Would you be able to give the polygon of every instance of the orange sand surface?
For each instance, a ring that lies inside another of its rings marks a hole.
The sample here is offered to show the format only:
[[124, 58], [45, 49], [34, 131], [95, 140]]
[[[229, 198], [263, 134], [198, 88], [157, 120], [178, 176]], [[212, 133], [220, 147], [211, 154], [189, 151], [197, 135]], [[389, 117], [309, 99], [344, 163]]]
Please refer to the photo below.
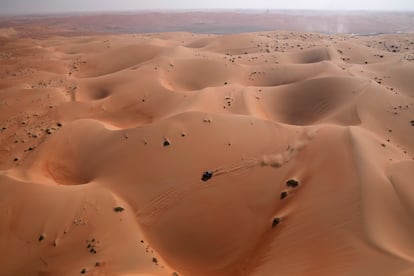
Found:
[[403, 34], [368, 36], [334, 35], [294, 32], [269, 32], [220, 35], [181, 33], [28, 37], [20, 37], [14, 28], [2, 28], [0, 36], [0, 275], [348, 275], [414, 275], [414, 35]]

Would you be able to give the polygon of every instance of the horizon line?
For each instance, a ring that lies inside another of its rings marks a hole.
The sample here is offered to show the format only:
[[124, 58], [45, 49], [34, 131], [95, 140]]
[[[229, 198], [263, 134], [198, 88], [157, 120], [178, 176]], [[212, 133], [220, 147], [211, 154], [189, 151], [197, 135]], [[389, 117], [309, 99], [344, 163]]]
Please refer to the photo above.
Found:
[[155, 12], [160, 13], [168, 13], [191, 12], [243, 12], [251, 11], [259, 13], [274, 12], [336, 12], [349, 13], [358, 12], [381, 13], [414, 13], [414, 9], [410, 10], [394, 9], [315, 9], [305, 8], [301, 9], [285, 8], [176, 8], [155, 8], [153, 9], [115, 10], [101, 10], [79, 11], [64, 11], [60, 12], [56, 11], [49, 11], [41, 12], [43, 11], [24, 13], [16, 12], [0, 13], [0, 16], [39, 16], [68, 15], [107, 14], [116, 14], [125, 13], [129, 14], [140, 13], [151, 13]]

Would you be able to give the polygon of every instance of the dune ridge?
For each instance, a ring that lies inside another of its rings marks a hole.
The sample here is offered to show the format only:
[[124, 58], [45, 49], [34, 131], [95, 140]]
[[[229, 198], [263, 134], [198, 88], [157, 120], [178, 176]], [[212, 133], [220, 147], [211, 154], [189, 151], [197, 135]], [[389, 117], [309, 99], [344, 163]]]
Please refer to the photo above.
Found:
[[210, 35], [185, 33], [28, 37], [13, 37], [16, 31], [8, 28], [0, 38], [0, 207], [0, 275], [387, 275], [411, 275], [414, 270], [414, 190], [412, 186], [414, 162], [414, 93], [413, 35], [352, 36], [280, 31], [229, 35]]

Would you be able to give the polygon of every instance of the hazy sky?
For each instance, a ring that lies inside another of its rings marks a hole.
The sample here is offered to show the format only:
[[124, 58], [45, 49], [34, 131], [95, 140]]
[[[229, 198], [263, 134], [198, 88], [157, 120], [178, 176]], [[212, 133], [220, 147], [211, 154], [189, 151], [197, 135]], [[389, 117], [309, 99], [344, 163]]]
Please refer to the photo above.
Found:
[[414, 0], [205, 0], [201, 1], [187, 0], [84, 0], [0, 0], [0, 14], [11, 13], [28, 13], [59, 12], [82, 11], [109, 11], [114, 10], [118, 11], [154, 9], [201, 9], [206, 8], [210, 9], [214, 8], [221, 9], [306, 9], [357, 10], [414, 10]]

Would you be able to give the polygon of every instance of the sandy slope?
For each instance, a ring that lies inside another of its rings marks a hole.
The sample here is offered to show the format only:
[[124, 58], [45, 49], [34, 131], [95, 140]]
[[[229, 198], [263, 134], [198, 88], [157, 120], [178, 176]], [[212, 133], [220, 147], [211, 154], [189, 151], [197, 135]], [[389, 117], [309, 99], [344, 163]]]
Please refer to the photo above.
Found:
[[[0, 275], [374, 275], [414, 275], [414, 139], [414, 63], [414, 35], [387, 35], [370, 37], [326, 36], [310, 33], [273, 32], [220, 36], [179, 33], [135, 35], [32, 38], [14, 38], [16, 34], [6, 29], [0, 43], [0, 207]], [[213, 171], [213, 177], [205, 182], [201, 180], [203, 171]], [[289, 187], [286, 183], [290, 178], [299, 181], [297, 186]]]

